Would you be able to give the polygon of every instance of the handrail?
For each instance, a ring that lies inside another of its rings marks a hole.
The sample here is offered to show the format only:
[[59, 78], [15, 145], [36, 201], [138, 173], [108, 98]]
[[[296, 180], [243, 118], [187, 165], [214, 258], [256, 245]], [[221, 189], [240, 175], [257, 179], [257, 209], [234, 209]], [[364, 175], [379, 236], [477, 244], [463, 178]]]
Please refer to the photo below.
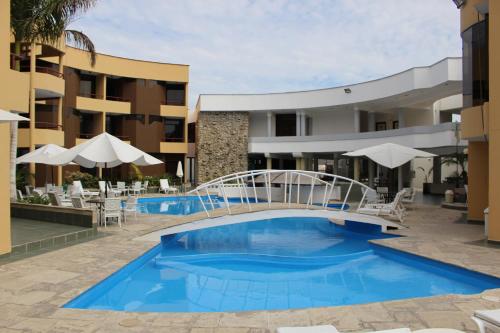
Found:
[[130, 102], [130, 99], [127, 99], [122, 97], [106, 95], [106, 96], [94, 93], [78, 93], [78, 96], [81, 97], [96, 99], [112, 101], [129, 102]]
[[[35, 69], [36, 72], [40, 73], [49, 74], [55, 76], [59, 78], [64, 78], [64, 74], [55, 69], [48, 67], [40, 66], [36, 66]], [[30, 71], [31, 67], [28, 65], [26, 66], [21, 66], [20, 68], [21, 72], [26, 72]]]
[[[63, 130], [63, 126], [56, 123], [46, 122], [35, 122], [35, 128], [38, 129], [44, 129], [59, 130]], [[20, 122], [18, 127], [21, 128], [29, 128], [29, 124], [28, 122], [24, 123], [25, 122]]]
[[[328, 210], [328, 204], [332, 196], [335, 186], [339, 181], [343, 181], [349, 184], [347, 191], [339, 209], [344, 210], [348, 201], [349, 196], [352, 192], [353, 186], [356, 185], [360, 187], [362, 196], [360, 204], [364, 201], [367, 193], [374, 190], [361, 182], [342, 176], [321, 172], [297, 170], [253, 170], [249, 171], [244, 171], [222, 176], [200, 185], [187, 193], [197, 195], [207, 216], [212, 217], [201, 197], [201, 193], [207, 193], [212, 211], [214, 207], [209, 190], [215, 188], [222, 195], [228, 215], [231, 213], [226, 190], [228, 186], [239, 189], [239, 198], [242, 205], [246, 203], [248, 207], [248, 211], [252, 211], [252, 203], [258, 203], [257, 190], [255, 178], [259, 176], [263, 176], [264, 190], [264, 195], [270, 209], [273, 201], [273, 182], [271, 178], [275, 175], [276, 178], [284, 174], [284, 182], [278, 183], [283, 190], [283, 200], [274, 200], [291, 206], [292, 200], [292, 194], [296, 192], [296, 200], [297, 204], [301, 204], [300, 195], [300, 189], [305, 187], [309, 188], [309, 194], [304, 198], [307, 209], [314, 204], [314, 190], [315, 186], [325, 186], [323, 197], [320, 207]], [[254, 200], [249, 200], [248, 191], [249, 186], [253, 188]], [[320, 178], [332, 179], [328, 181]]]

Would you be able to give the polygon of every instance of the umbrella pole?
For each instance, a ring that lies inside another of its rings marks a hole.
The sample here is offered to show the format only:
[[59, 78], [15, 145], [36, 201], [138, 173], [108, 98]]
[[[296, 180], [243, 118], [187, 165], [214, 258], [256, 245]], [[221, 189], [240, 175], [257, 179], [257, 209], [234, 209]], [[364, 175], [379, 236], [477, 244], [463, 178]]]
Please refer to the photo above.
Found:
[[[108, 196], [107, 189], [107, 182], [106, 178], [108, 177], [104, 176], [105, 186], [105, 198], [109, 197]], [[105, 162], [104, 170], [105, 169], [106, 171], [107, 167], [107, 162]]]

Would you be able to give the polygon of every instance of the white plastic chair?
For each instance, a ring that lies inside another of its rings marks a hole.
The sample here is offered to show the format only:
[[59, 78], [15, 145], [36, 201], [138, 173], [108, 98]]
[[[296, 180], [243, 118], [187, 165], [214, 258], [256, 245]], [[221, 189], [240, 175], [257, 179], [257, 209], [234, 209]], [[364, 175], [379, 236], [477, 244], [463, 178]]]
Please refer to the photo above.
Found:
[[127, 187], [125, 182], [119, 181], [118, 180], [116, 187], [121, 193], [121, 195], [128, 195], [129, 191]]
[[475, 311], [472, 317], [474, 321], [478, 326], [480, 333], [486, 333], [487, 329], [492, 332], [500, 332], [500, 309], [495, 310], [479, 310]]
[[136, 195], [140, 195], [142, 190], [141, 186], [141, 182], [139, 181], [135, 181], [133, 187], [129, 190], [132, 194]]
[[416, 192], [414, 188], [404, 188], [405, 193], [403, 194], [402, 201], [404, 203], [413, 203], [415, 198]]
[[117, 198], [105, 198], [104, 201], [104, 207], [103, 211], [104, 219], [104, 224], [106, 228], [107, 226], [107, 222], [108, 218], [116, 218], [119, 226], [121, 229], [121, 219], [122, 215], [121, 210], [121, 199]]
[[64, 207], [68, 207], [72, 206], [71, 201], [67, 200], [63, 200], [55, 191], [52, 191], [47, 193], [48, 196], [51, 204], [53, 206]]
[[121, 191], [112, 189], [109, 182], [101, 181], [99, 181], [98, 184], [99, 184], [100, 194], [103, 195], [106, 193], [106, 187], [108, 196], [110, 195], [115, 196], [119, 196], [121, 193]]
[[134, 215], [134, 219], [137, 220], [137, 214], [138, 202], [138, 198], [136, 197], [129, 197], [126, 202], [125, 205], [122, 210], [124, 223], [126, 223], [126, 219], [127, 213], [133, 213]]

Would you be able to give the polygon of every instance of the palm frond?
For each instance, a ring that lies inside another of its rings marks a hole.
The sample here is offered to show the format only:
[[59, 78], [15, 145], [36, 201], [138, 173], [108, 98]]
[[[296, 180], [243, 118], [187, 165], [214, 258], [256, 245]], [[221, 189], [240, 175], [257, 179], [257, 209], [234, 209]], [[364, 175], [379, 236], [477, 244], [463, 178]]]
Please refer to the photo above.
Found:
[[76, 47], [89, 52], [92, 67], [94, 66], [96, 61], [96, 54], [95, 47], [93, 43], [87, 35], [80, 31], [74, 30], [65, 30], [64, 33], [66, 39], [68, 43], [73, 45]]

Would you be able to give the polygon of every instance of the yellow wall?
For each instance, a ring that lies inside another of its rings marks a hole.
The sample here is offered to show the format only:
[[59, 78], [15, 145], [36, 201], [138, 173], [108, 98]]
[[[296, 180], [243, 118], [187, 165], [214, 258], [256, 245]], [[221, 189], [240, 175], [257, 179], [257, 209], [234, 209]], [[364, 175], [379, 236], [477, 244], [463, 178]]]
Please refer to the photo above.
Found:
[[[10, 144], [10, 124], [0, 124], [0, 254], [8, 253], [11, 249], [10, 212], [10, 193], [9, 189], [10, 185], [9, 176]], [[9, 57], [10, 49], [10, 0], [5, 1], [0, 1], [0, 79], [1, 84], [0, 91], [0, 108], [9, 109], [11, 105], [7, 101], [11, 92], [9, 88], [10, 82], [5, 78], [9, 75], [10, 69], [10, 61]]]
[[472, 25], [484, 19], [484, 17], [480, 15], [478, 20], [478, 13], [475, 7], [476, 6], [484, 3], [488, 3], [488, 0], [468, 0], [465, 4], [461, 9], [461, 31], [464, 31]]
[[71, 47], [66, 47], [65, 66], [93, 72], [126, 77], [156, 80], [178, 82], [188, 82], [189, 78], [189, 65], [184, 65], [160, 63], [143, 61], [98, 54], [95, 67], [91, 67], [88, 56], [88, 53]]
[[484, 220], [484, 210], [488, 205], [488, 179], [488, 143], [484, 142], [469, 142], [468, 151], [468, 220], [479, 221]]
[[184, 154], [187, 154], [188, 149], [188, 145], [187, 142], [160, 142], [160, 153]]
[[[461, 137], [464, 139], [473, 139], [484, 138], [485, 135], [488, 135], [489, 121], [489, 103], [484, 103], [484, 106], [479, 106], [467, 108], [461, 111]], [[481, 111], [483, 114], [481, 117]]]
[[76, 99], [76, 108], [80, 110], [84, 110], [100, 112], [106, 112], [120, 114], [131, 114], [131, 103], [129, 102], [119, 101], [107, 100], [92, 98], [77, 96]]
[[489, 240], [500, 241], [500, 145], [500, 62], [497, 60], [500, 59], [500, 39], [497, 34], [500, 33], [500, 1], [489, 1], [489, 8], [490, 13], [489, 18], [489, 112], [489, 205], [490, 209], [489, 224]]

